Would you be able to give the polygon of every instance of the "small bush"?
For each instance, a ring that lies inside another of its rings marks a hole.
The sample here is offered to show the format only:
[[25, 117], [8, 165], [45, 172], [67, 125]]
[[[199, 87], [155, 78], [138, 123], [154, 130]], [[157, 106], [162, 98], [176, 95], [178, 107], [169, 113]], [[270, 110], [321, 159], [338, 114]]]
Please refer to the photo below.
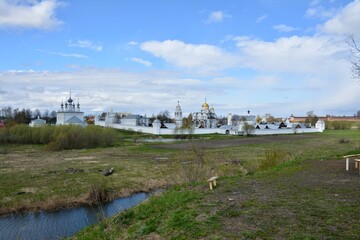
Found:
[[95, 183], [91, 185], [87, 194], [86, 201], [87, 199], [88, 204], [93, 205], [98, 205], [106, 202], [108, 199], [107, 188], [106, 190], [105, 184], [97, 183]]
[[286, 152], [282, 150], [278, 149], [271, 149], [269, 150], [265, 150], [265, 158], [260, 161], [259, 169], [261, 170], [265, 170], [276, 166], [282, 163], [289, 161], [291, 158], [291, 156]]
[[349, 144], [350, 142], [350, 140], [349, 139], [341, 138], [339, 141], [340, 144]]

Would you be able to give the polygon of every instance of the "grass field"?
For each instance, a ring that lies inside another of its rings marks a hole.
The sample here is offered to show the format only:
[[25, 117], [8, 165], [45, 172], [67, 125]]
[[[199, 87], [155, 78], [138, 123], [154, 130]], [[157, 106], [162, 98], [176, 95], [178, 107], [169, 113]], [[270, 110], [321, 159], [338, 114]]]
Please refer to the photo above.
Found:
[[[359, 142], [360, 135], [358, 131], [330, 131], [304, 140], [270, 143], [260, 145], [254, 144], [236, 147], [211, 149], [206, 153], [219, 157], [222, 153], [222, 157], [229, 164], [233, 162], [232, 169], [236, 168], [240, 163], [232, 161], [236, 158], [245, 166], [255, 169], [259, 162], [264, 161], [264, 152], [268, 149], [285, 149], [292, 157], [287, 161], [247, 176], [235, 175], [229, 176], [225, 174], [218, 180], [218, 186], [214, 191], [210, 191], [205, 181], [197, 182], [189, 184], [177, 185], [160, 195], [153, 197], [145, 203], [94, 226], [87, 228], [76, 235], [73, 239], [358, 239], [360, 232], [360, 209], [358, 205], [360, 198], [360, 178], [357, 171], [352, 164], [349, 173], [344, 170], [344, 161], [340, 156], [350, 153], [360, 153]], [[343, 143], [342, 139], [349, 140]]]
[[[90, 203], [90, 188], [100, 185], [106, 192], [108, 199], [129, 195], [134, 192], [142, 191], [173, 186], [160, 197], [155, 197], [137, 208], [98, 225], [81, 233], [78, 238], [90, 239], [97, 234], [104, 239], [118, 238], [161, 237], [166, 238], [200, 238], [204, 236], [211, 236], [215, 239], [221, 236], [216, 234], [223, 226], [224, 219], [234, 216], [234, 220], [245, 215], [252, 215], [257, 212], [258, 207], [267, 208], [250, 193], [258, 191], [252, 187], [270, 181], [270, 187], [280, 183], [282, 178], [287, 183], [285, 176], [291, 176], [302, 169], [313, 169], [312, 165], [301, 165], [307, 162], [311, 163], [331, 159], [337, 159], [343, 155], [360, 151], [360, 133], [356, 130], [342, 130], [340, 131], [327, 131], [321, 134], [306, 134], [304, 138], [294, 135], [278, 138], [258, 137], [247, 138], [243, 137], [230, 137], [236, 144], [221, 144], [229, 139], [219, 135], [203, 136], [191, 141], [190, 146], [187, 141], [173, 144], [165, 144], [173, 148], [161, 148], [165, 145], [133, 142], [134, 136], [129, 132], [125, 137], [122, 132], [118, 135], [123, 139], [117, 147], [53, 152], [46, 151], [43, 145], [8, 145], [0, 147], [0, 187], [1, 201], [0, 210], [2, 214], [12, 212], [43, 209], [50, 210]], [[240, 191], [243, 181], [249, 182], [245, 203], [240, 201], [241, 206], [246, 206], [245, 211], [234, 208], [222, 209], [222, 205], [212, 201], [214, 193], [224, 196]], [[214, 173], [222, 178], [217, 192], [209, 192], [205, 180]], [[245, 226], [247, 233], [239, 237], [261, 236], [261, 233], [250, 229], [264, 229], [254, 223], [254, 227]], [[284, 184], [279, 188], [285, 191], [280, 193], [294, 195], [291, 185]], [[115, 168], [115, 173], [105, 178], [100, 171], [111, 167]], [[308, 202], [312, 202], [312, 190], [299, 189], [307, 193]], [[325, 202], [328, 193], [320, 190], [316, 193], [324, 197], [320, 200]], [[354, 207], [340, 206], [344, 214]], [[304, 206], [302, 201], [298, 205], [290, 201], [287, 205], [295, 204], [300, 209]], [[274, 202], [275, 206], [281, 205], [282, 197]], [[161, 216], [153, 215], [154, 210], [161, 212]], [[151, 219], [156, 216], [169, 221]], [[357, 196], [351, 196], [351, 200], [360, 200]], [[270, 237], [271, 233], [267, 231], [264, 236]], [[331, 210], [338, 205], [329, 205]], [[196, 180], [190, 184], [188, 180]], [[241, 138], [241, 142], [237, 142]]]

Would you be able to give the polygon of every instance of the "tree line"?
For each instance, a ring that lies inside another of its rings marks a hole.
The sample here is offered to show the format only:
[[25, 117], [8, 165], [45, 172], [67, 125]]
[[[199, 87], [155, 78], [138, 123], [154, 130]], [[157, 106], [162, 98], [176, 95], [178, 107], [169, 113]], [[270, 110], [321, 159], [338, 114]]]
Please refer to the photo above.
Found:
[[0, 120], [4, 121], [7, 125], [24, 124], [28, 124], [30, 123], [32, 119], [40, 118], [46, 120], [47, 123], [51, 124], [55, 124], [56, 122], [56, 111], [51, 111], [47, 110], [47, 109], [42, 112], [38, 109], [33, 110], [29, 109], [22, 108], [22, 109], [17, 108], [13, 108], [9, 106], [1, 109]]

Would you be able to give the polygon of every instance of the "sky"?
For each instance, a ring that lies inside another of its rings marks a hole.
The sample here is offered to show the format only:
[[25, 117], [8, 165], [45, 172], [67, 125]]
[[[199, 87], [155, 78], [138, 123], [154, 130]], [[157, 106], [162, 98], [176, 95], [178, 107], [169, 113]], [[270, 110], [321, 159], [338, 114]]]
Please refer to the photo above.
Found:
[[0, 107], [25, 108], [56, 111], [70, 96], [79, 102], [85, 114], [94, 114], [109, 110], [151, 115], [167, 110], [173, 113], [179, 100], [185, 117], [188, 113], [199, 111], [204, 101], [215, 108], [217, 115], [226, 116], [229, 112], [242, 115], [250, 110], [252, 114], [264, 116], [267, 112], [277, 117], [302, 116], [311, 111], [318, 115], [354, 115], [360, 108], [360, 81], [352, 75], [349, 48], [345, 41], [348, 33], [360, 40], [360, 1], [336, 0], [253, 0], [249, 1], [227, 0], [222, 1], [210, 0], [185, 1], [181, 0], [110, 0], [102, 1], [74, 0], [0, 0]]

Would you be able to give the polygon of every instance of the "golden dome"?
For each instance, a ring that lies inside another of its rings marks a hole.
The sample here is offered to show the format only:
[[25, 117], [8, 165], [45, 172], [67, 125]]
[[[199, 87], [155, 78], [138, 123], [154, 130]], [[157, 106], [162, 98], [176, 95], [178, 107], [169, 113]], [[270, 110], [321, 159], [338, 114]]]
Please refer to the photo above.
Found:
[[208, 110], [209, 106], [206, 102], [202, 104], [202, 108], [207, 108]]

